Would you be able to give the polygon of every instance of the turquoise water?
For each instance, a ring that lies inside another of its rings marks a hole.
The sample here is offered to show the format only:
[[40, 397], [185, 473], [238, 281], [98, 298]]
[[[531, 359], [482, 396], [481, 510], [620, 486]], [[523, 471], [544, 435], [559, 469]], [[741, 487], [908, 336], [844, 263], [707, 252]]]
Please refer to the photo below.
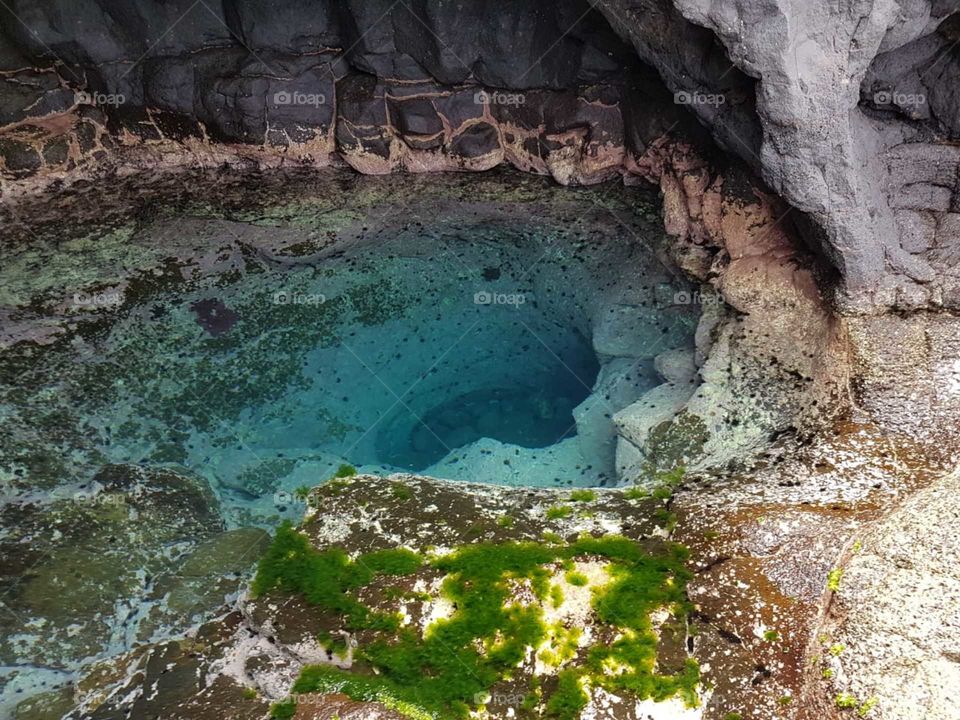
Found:
[[661, 382], [651, 363], [658, 352], [691, 345], [696, 320], [692, 308], [671, 302], [683, 282], [661, 264], [648, 242], [606, 209], [568, 194], [561, 212], [548, 204], [513, 216], [510, 204], [458, 204], [400, 219], [377, 211], [351, 218], [353, 232], [324, 233], [324, 222], [297, 205], [262, 221], [176, 215], [116, 231], [15, 251], [7, 264], [8, 336], [40, 338], [43, 344], [17, 343], [0, 355], [4, 370], [1, 456], [19, 490], [85, 482], [108, 462], [181, 467], [208, 480], [234, 522], [270, 521], [302, 512], [293, 491], [322, 482], [345, 463], [367, 473], [410, 471], [453, 479], [530, 486], [615, 485], [612, 414]]

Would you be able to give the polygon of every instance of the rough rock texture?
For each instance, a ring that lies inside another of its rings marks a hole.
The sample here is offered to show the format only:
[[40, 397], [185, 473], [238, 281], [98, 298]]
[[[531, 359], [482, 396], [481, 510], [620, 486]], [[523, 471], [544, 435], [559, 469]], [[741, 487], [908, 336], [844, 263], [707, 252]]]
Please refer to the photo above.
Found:
[[[559, 548], [582, 532], [598, 537], [622, 535], [653, 558], [670, 547], [656, 518], [665, 501], [649, 497], [631, 500], [619, 491], [608, 491], [578, 499], [567, 491], [533, 490], [467, 484], [396, 475], [386, 478], [363, 476], [333, 481], [314, 490], [300, 531], [314, 549], [344, 551], [350, 556], [401, 547], [439, 558], [461, 547], [480, 548], [476, 543], [513, 544], [534, 541]], [[118, 687], [110, 680], [76, 696], [82, 703], [81, 717], [97, 720], [137, 708], [166, 717], [188, 717], [211, 692], [200, 688], [224, 688], [223, 707], [238, 711], [237, 717], [262, 717], [263, 705], [246, 687], [276, 702], [290, 698], [291, 684], [305, 664], [353, 668], [360, 678], [369, 674], [369, 662], [359, 660], [359, 651], [375, 644], [382, 633], [373, 629], [348, 632], [346, 619], [308, 602], [305, 598], [278, 588], [241, 602], [242, 621], [235, 615], [201, 633], [203, 637], [233, 635], [220, 649], [180, 658], [175, 642], [147, 651], [178, 677], [188, 675], [200, 680], [183, 683], [150, 672], [150, 659]], [[546, 561], [550, 582], [563, 590], [539, 601], [524, 576], [507, 574], [497, 580], [509, 587], [508, 603], [542, 612], [551, 634], [514, 672], [488, 689], [489, 700], [472, 694], [465, 701], [487, 708], [480, 717], [505, 718], [516, 714], [531, 691], [530, 677], [542, 676], [543, 688], [535, 705], [543, 705], [556, 690], [558, 671], [580, 666], [590, 645], [608, 636], [606, 625], [591, 608], [592, 587], [609, 583], [604, 557], [580, 553], [569, 567]], [[377, 611], [401, 611], [406, 626], [418, 633], [437, 620], [441, 626], [457, 609], [438, 592], [444, 577], [456, 577], [425, 564], [411, 574], [402, 574], [393, 590], [386, 576], [361, 592], [362, 600]], [[688, 656], [685, 624], [672, 624], [665, 615], [652, 621], [658, 635], [659, 674], [680, 673]], [[627, 698], [595, 691], [583, 716], [602, 718], [641, 718]], [[292, 690], [300, 718], [327, 718], [332, 708], [345, 707], [343, 698]], [[384, 708], [363, 704], [354, 711], [370, 718], [397, 718]], [[564, 579], [568, 569], [583, 573], [585, 585], [573, 585]], [[563, 648], [568, 638], [579, 637], [569, 658]], [[470, 670], [455, 666], [470, 684], [475, 680]], [[680, 709], [684, 704], [677, 698], [662, 707]], [[346, 638], [344, 646], [331, 645], [332, 638]], [[702, 708], [688, 717], [702, 717]], [[385, 697], [386, 705], [398, 707]]]
[[[865, 538], [842, 579], [829, 576], [844, 548], [854, 549], [854, 525], [887, 507], [875, 494], [911, 490], [923, 454], [952, 454], [960, 415], [960, 359], [954, 313], [960, 309], [960, 197], [958, 6], [951, 0], [842, 3], [769, 0], [599, 0], [596, 10], [578, 0], [551, 6], [474, 2], [457, 4], [365, 2], [285, 3], [279, 9], [249, 0], [216, 3], [17, 0], [0, 8], [0, 188], [5, 200], [148, 169], [170, 169], [192, 163], [248, 167], [346, 164], [363, 173], [485, 170], [504, 162], [570, 185], [643, 178], [661, 187], [673, 261], [704, 287], [686, 300], [704, 306], [693, 357], [696, 373], [661, 360], [662, 384], [637, 398], [623, 376], [611, 373], [604, 388], [628, 405], [611, 418], [620, 433], [616, 457], [623, 472], [706, 458], [715, 464], [764, 447], [843, 410], [871, 425], [849, 449], [844, 428], [792, 475], [781, 468], [760, 473], [742, 490], [745, 499], [704, 516], [705, 495], [673, 506], [699, 575], [688, 589], [706, 629], [693, 650], [719, 681], [704, 717], [800, 718], [853, 712], [899, 718], [956, 716], [943, 690], [955, 683], [955, 575], [932, 550], [925, 517], [955, 512], [953, 484], [917, 498]], [[89, 712], [200, 717], [231, 705], [237, 717], [263, 717], [267, 704], [240, 691], [252, 679], [271, 699], [283, 698], [303, 656], [276, 650], [249, 615], [208, 627], [193, 640], [153, 645], [90, 686], [109, 687], [130, 668], [129, 693], [81, 695]], [[77, 598], [103, 614], [86, 627], [40, 612], [56, 641], [97, 651], [105, 626], [126, 640], [109, 595]], [[181, 606], [134, 623], [145, 629], [207, 606], [206, 562], [198, 558], [175, 585], [157, 585]], [[13, 598], [43, 610], [62, 579], [62, 567], [38, 557], [32, 595]], [[334, 712], [389, 716], [390, 711], [327, 698], [316, 708], [301, 702], [297, 717], [324, 717]], [[33, 637], [7, 634], [16, 658], [57, 665], [56, 650]], [[824, 586], [841, 588], [823, 625], [840, 640], [824, 645], [813, 629]], [[725, 153], [738, 156], [769, 188], [743, 177], [688, 121], [695, 116]], [[201, 545], [232, 568], [241, 565], [220, 534]], [[26, 716], [64, 707], [63, 693], [51, 693], [22, 710]], [[254, 654], [265, 665], [225, 674], [223, 662]], [[912, 604], [892, 605], [890, 583], [903, 581]], [[615, 357], [625, 346], [613, 331], [596, 337]], [[114, 573], [124, 592], [141, 593], [140, 578]], [[797, 662], [809, 638], [808, 658], [819, 657], [813, 678]], [[107, 552], [91, 576], [107, 574], [118, 557]], [[902, 606], [922, 607], [922, 620], [902, 619]], [[107, 527], [129, 532], [128, 518], [112, 518]], [[28, 534], [48, 531], [41, 510]], [[47, 341], [49, 328], [34, 327], [32, 338]], [[14, 221], [24, 209], [10, 205], [3, 216]], [[950, 532], [949, 522], [938, 522], [929, 532]], [[905, 435], [928, 442], [918, 450]]]
[[[685, 477], [660, 485], [654, 493], [601, 489], [579, 496], [566, 491], [483, 486], [402, 475], [334, 480], [313, 490], [301, 531], [315, 550], [342, 549], [348, 557], [400, 547], [437, 558], [459, 549], [535, 540], [544, 548], [561, 547], [585, 533], [595, 537], [626, 536], [653, 553], [667, 538], [689, 546], [687, 595], [693, 604], [686, 628], [678, 635], [659, 625], [658, 662], [662, 672], [687, 657], [697, 660], [705, 687], [700, 706], [684, 708], [681, 702], [626, 704], [594, 688], [580, 718], [667, 718], [725, 720], [734, 712], [746, 720], [805, 720], [823, 716], [817, 706], [801, 700], [812, 694], [829, 695], [831, 684], [808, 671], [823, 599], [830, 596], [827, 578], [856, 539], [862, 538], [865, 559], [873, 546], [859, 526], [896, 503], [899, 495], [936, 478], [941, 471], [928, 465], [916, 444], [891, 445], [875, 428], [852, 426], [840, 434], [747, 475]], [[318, 693], [290, 689], [304, 665], [346, 668], [359, 678], [371, 672], [362, 652], [376, 643], [378, 630], [347, 630], [343, 618], [305, 600], [305, 596], [276, 587], [263, 594], [244, 596], [237, 612], [202, 628], [192, 638], [148, 646], [96, 669], [74, 690], [73, 701], [81, 706], [70, 718], [108, 719], [129, 711], [184, 718], [203, 717], [202, 709], [217, 701], [233, 717], [264, 717], [267, 701], [297, 701], [297, 718], [328, 718], [336, 711], [357, 713], [357, 717], [395, 719], [396, 711], [374, 702], [353, 702], [329, 693], [347, 686], [334, 683]], [[591, 556], [576, 556], [576, 568], [589, 584], [578, 588], [555, 574], [550, 581], [563, 587], [558, 602], [539, 605], [548, 621], [584, 630], [574, 656], [555, 666], [546, 661], [521, 663], [514, 677], [490, 688], [480, 718], [530, 717], [528, 675], [542, 675], [542, 703], [555, 691], [556, 671], [578, 665], [603, 629], [591, 597], [604, 585]], [[361, 591], [360, 598], [374, 609], [398, 611], [416, 632], [456, 610], [437, 593], [444, 574], [427, 563], [412, 573], [378, 580]], [[512, 599], [525, 605], [533, 598], [520, 582]], [[390, 707], [398, 707], [389, 692], [380, 699]], [[943, 637], [954, 631], [946, 620]], [[950, 484], [938, 493], [956, 492]]]
[[657, 68], [665, 84], [682, 98], [725, 149], [742, 157], [777, 193], [809, 217], [822, 232], [821, 246], [844, 276], [845, 300], [854, 308], [937, 306], [956, 307], [955, 259], [943, 261], [957, 250], [953, 223], [960, 157], [957, 152], [955, 90], [958, 78], [955, 2], [830, 3], [817, 1], [795, 6], [776, 1], [719, 3], [700, 0], [640, 0], [597, 3], [619, 33], [632, 41], [642, 59]]
[[566, 0], [546, 14], [525, 3], [504, 7], [475, 0], [452, 11], [423, 3], [394, 5], [331, 0], [315, 5], [288, 3], [270, 12], [243, 0], [215, 3], [118, 3], [102, 0], [46, 5], [24, 0], [6, 5], [0, 64], [4, 104], [0, 148], [6, 180], [104, 158], [103, 127], [123, 144], [171, 140], [195, 145], [207, 140], [253, 145], [315, 164], [327, 164], [335, 154], [363, 172], [485, 169], [503, 161], [571, 183], [594, 183], [620, 171], [626, 155], [643, 153], [643, 107], [652, 81], [636, 59], [657, 71], [666, 101], [693, 113], [726, 151], [739, 156], [807, 219], [810, 237], [843, 276], [841, 297], [852, 311], [866, 312], [889, 307], [959, 307], [956, 283], [957, 107], [957, 3], [924, 0], [836, 5], [820, 1], [789, 9], [777, 1], [716, 3], [693, 0], [603, 1], [595, 9], [581, 0]]
[[3, 684], [30, 693], [38, 689], [18, 676], [17, 665], [34, 665], [47, 671], [46, 681], [52, 685], [63, 683], [71, 673], [101, 655], [117, 654], [135, 643], [161, 637], [175, 627], [182, 629], [207, 619], [237, 593], [243, 575], [263, 550], [266, 532], [249, 528], [224, 533], [215, 498], [203, 482], [172, 471], [143, 469], [135, 466], [107, 466], [89, 484], [59, 491], [46, 499], [38, 492], [32, 502], [6, 504], [3, 509], [4, 534], [0, 547], [4, 587], [1, 654], [4, 667]]
[[853, 698], [857, 707], [874, 706], [871, 716], [883, 720], [908, 720], [921, 716], [929, 720], [954, 720], [960, 716], [957, 704], [957, 689], [960, 685], [960, 663], [957, 654], [957, 639], [960, 635], [960, 540], [956, 531], [960, 518], [960, 475], [956, 474], [913, 496], [883, 521], [858, 534], [855, 544], [848, 545], [841, 573], [811, 652], [814, 673], [830, 675], [828, 683], [815, 684], [808, 701], [837, 716], [838, 697]]
[[[623, 158], [623, 131], [620, 108], [631, 54], [598, 12], [580, 0], [567, 0], [546, 15], [531, 5], [517, 4], [507, 8], [475, 1], [453, 13], [424, 4], [330, 2], [313, 5], [288, 3], [279, 11], [239, 0], [211, 9], [201, 3], [123, 4], [95, 1], [43, 7], [30, 1], [4, 7], [5, 30], [0, 46], [4, 114], [0, 118], [0, 165], [5, 182], [43, 171], [57, 173], [104, 159], [99, 140], [103, 128], [121, 144], [178, 143], [203, 155], [208, 142], [267, 147], [268, 154], [323, 165], [341, 159], [362, 172], [483, 170], [505, 161], [535, 172], [550, 173], [563, 183], [595, 183], [616, 174]], [[93, 129], [79, 120], [90, 114], [101, 121]], [[485, 28], [479, 35], [461, 33], [466, 26]]]
[[955, 432], [952, 418], [960, 417], [960, 321], [953, 313], [917, 312], [905, 320], [894, 315], [852, 317], [848, 321], [859, 414], [872, 417], [894, 432], [904, 432], [922, 437], [934, 448], [949, 449], [953, 447]]
[[637, 413], [642, 423], [623, 433], [640, 454], [625, 445], [617, 449], [623, 466], [649, 461], [665, 470], [703, 454], [715, 462], [739, 456], [745, 449], [762, 447], [777, 433], [821, 423], [845, 406], [846, 354], [844, 331], [819, 292], [815, 259], [801, 249], [789, 210], [734, 165], [720, 174], [688, 144], [657, 140], [635, 162], [634, 171], [660, 186], [664, 204], [664, 224], [673, 241], [668, 249], [675, 264], [703, 283], [700, 290], [674, 301], [699, 305], [702, 311], [697, 334], [697, 359], [701, 381], [699, 387], [671, 378], [630, 407], [614, 416], [621, 428], [630, 428]]
[[[0, 41], [0, 190], [7, 200], [76, 182], [99, 182], [107, 176], [194, 163], [248, 167], [345, 164], [364, 173], [485, 170], [503, 162], [571, 185], [646, 178], [664, 193], [666, 227], [684, 249], [680, 267], [712, 284], [739, 315], [740, 334], [718, 332], [720, 344], [756, 341], [772, 302], [781, 336], [773, 344], [789, 351], [780, 375], [791, 384], [816, 383], [826, 369], [845, 376], [836, 349], [846, 341], [855, 355], [851, 399], [892, 431], [922, 434], [917, 417], [883, 406], [874, 379], [885, 361], [868, 340], [879, 327], [888, 340], [925, 334], [928, 319], [908, 313], [957, 309], [958, 151], [955, 140], [958, 20], [951, 1], [832, 6], [824, 1], [786, 10], [775, 1], [711, 4], [689, 0], [597, 3], [567, 0], [547, 14], [519, 3], [506, 8], [473, 0], [452, 13], [429, 4], [285, 3], [279, 12], [236, 0], [215, 6], [94, 1], [48, 5], [22, 0], [0, 10], [7, 19]], [[944, 352], [913, 374], [903, 396], [938, 396], [930, 419], [940, 435], [956, 434], [960, 393], [953, 378], [957, 354], [943, 341]], [[736, 179], [703, 128], [728, 155], [738, 156], [767, 182]], [[851, 332], [827, 317], [821, 291], [844, 315], [886, 318], [851, 320]], [[803, 360], [799, 346], [826, 347], [825, 355]], [[641, 462], [637, 452], [624, 448], [624, 465]], [[822, 407], [826, 395], [818, 388], [812, 398]], [[788, 425], [772, 418], [773, 433]], [[717, 277], [730, 258], [726, 281]], [[770, 417], [791, 411], [769, 408]]]

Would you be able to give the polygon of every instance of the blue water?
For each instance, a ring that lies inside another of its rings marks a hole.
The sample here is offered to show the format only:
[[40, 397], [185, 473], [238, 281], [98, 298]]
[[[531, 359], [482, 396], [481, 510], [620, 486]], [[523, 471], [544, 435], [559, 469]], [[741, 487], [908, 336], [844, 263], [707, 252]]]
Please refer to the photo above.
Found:
[[[469, 220], [455, 215], [436, 218], [433, 225], [414, 224], [361, 233], [305, 254], [277, 253], [272, 245], [278, 232], [300, 233], [295, 229], [236, 224], [227, 233], [218, 225], [186, 218], [148, 227], [111, 250], [121, 257], [127, 274], [120, 284], [84, 285], [82, 296], [64, 289], [70, 308], [48, 290], [43, 303], [58, 310], [32, 321], [45, 328], [59, 322], [67, 331], [22, 362], [29, 370], [29, 387], [6, 386], [3, 455], [32, 453], [30, 473], [46, 472], [36, 456], [69, 462], [73, 480], [89, 479], [105, 462], [154, 464], [184, 468], [207, 479], [219, 496], [227, 515], [242, 510], [244, 522], [299, 516], [293, 490], [322, 482], [345, 463], [372, 474], [410, 471], [452, 479], [530, 486], [584, 486], [617, 483], [611, 415], [661, 382], [651, 364], [656, 353], [692, 343], [693, 309], [669, 307], [675, 289], [683, 287], [640, 238], [597, 225], [597, 217], [541, 224], [538, 218]], [[85, 260], [96, 245], [86, 244], [73, 259], [62, 246], [39, 258], [40, 266], [68, 268]], [[597, 384], [614, 375], [628, 377], [629, 387]], [[63, 481], [34, 476], [35, 486]], [[128, 273], [132, 258], [147, 267]]]

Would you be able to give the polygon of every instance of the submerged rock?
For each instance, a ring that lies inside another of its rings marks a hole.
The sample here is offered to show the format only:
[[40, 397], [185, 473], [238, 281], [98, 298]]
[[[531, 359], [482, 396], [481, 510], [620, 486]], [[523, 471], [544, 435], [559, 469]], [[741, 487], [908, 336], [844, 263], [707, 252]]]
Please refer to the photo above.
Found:
[[108, 466], [87, 487], [76, 488], [73, 495], [44, 504], [9, 505], [4, 508], [6, 534], [0, 546], [6, 583], [12, 590], [6, 601], [11, 612], [2, 621], [5, 625], [0, 651], [8, 664], [28, 662], [53, 667], [75, 667], [80, 658], [89, 657], [124, 646], [135, 636], [143, 601], [158, 578], [176, 569], [177, 559], [205, 537], [222, 529], [215, 499], [203, 483], [174, 471], [142, 469], [134, 466]]
[[5, 533], [0, 542], [0, 560], [6, 589], [0, 656], [8, 667], [27, 664], [71, 673], [100, 657], [118, 654], [138, 641], [154, 639], [208, 619], [234, 598], [244, 575], [262, 550], [265, 532], [246, 529], [224, 533], [217, 502], [205, 483], [180, 472], [119, 465], [105, 467], [90, 484], [43, 503], [10, 504], [3, 511]]
[[228, 331], [237, 321], [239, 317], [237, 313], [229, 308], [220, 300], [208, 298], [191, 303], [191, 308], [197, 316], [197, 322], [213, 337], [217, 337]]

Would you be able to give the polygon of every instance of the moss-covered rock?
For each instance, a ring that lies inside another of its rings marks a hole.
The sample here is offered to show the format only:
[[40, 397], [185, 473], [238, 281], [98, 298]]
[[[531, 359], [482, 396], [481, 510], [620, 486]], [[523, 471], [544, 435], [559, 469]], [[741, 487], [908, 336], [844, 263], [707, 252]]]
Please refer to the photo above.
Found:
[[454, 718], [477, 712], [490, 717], [580, 717], [583, 712], [608, 718], [610, 698], [675, 702], [693, 708], [700, 706], [698, 664], [687, 654], [684, 550], [663, 539], [656, 517], [662, 501], [653, 497], [632, 501], [621, 491], [536, 492], [435, 481], [405, 475], [384, 479], [357, 475], [315, 489], [308, 498], [315, 509], [301, 527], [282, 526], [261, 563], [246, 610], [255, 628], [296, 652], [307, 665], [290, 689], [297, 705], [323, 694], [339, 692], [361, 701], [376, 702], [407, 718]]

